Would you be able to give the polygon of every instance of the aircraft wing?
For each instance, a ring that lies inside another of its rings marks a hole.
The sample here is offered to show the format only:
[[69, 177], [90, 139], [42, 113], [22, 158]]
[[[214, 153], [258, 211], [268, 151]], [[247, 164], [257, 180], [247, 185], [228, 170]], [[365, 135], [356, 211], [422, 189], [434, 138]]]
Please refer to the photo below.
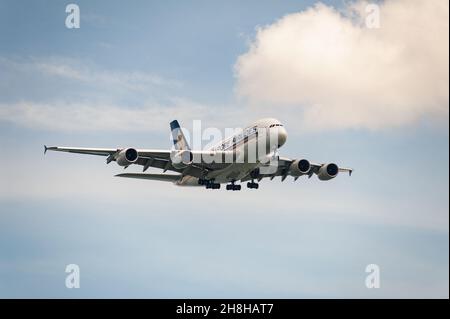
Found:
[[117, 177], [134, 178], [138, 179], [155, 180], [160, 181], [175, 182], [181, 179], [182, 175], [180, 174], [158, 174], [138, 173], [124, 173], [115, 175]]
[[[260, 180], [264, 178], [268, 178], [272, 179], [280, 175], [283, 182], [288, 176], [292, 176], [296, 179], [303, 175], [310, 177], [315, 174], [319, 173], [320, 168], [327, 164], [322, 164], [310, 162], [311, 167], [309, 172], [305, 174], [294, 174], [290, 169], [292, 163], [296, 160], [283, 157], [279, 157], [277, 164], [278, 165], [270, 170], [265, 170], [270, 173], [263, 173], [266, 171], [261, 168], [256, 176], [256, 179]], [[338, 167], [339, 173], [347, 173], [351, 176], [353, 169], [351, 168], [346, 168]], [[252, 180], [252, 176], [249, 173], [249, 175], [245, 177], [242, 181]], [[255, 178], [255, 175], [253, 175], [253, 178]]]
[[[50, 147], [44, 146], [44, 154], [48, 151], [54, 151], [74, 153], [83, 154], [96, 155], [105, 156], [109, 156], [121, 151], [124, 148], [88, 148], [66, 147]], [[151, 157], [156, 158], [169, 159], [171, 154], [170, 150], [163, 150], [137, 149], [138, 153], [140, 157]]]
[[48, 151], [54, 151], [65, 152], [82, 154], [97, 155], [104, 156], [108, 156], [117, 152], [120, 149], [102, 148], [86, 148], [64, 147], [48, 147], [44, 145], [44, 154]]
[[[280, 166], [281, 169], [279, 173], [283, 173], [287, 171], [294, 160], [288, 158], [282, 157], [280, 157], [279, 160], [281, 167]], [[311, 162], [310, 161], [311, 169], [312, 173], [317, 173], [320, 168], [326, 164], [322, 164]], [[351, 177], [353, 170], [352, 168], [348, 168], [338, 167], [340, 173], [344, 173], [342, 172], [348, 173]]]
[[[144, 167], [144, 171], [150, 167], [154, 167], [166, 170], [170, 170], [178, 172], [181, 172], [182, 170], [174, 168], [171, 164], [170, 156], [171, 152], [170, 150], [142, 149], [137, 149], [138, 157], [137, 161], [135, 163]], [[107, 164], [115, 160], [115, 155], [119, 153], [124, 148], [89, 148], [67, 147], [55, 147], [57, 146], [50, 147], [44, 146], [44, 154], [48, 151], [68, 152], [69, 153], [83, 154], [103, 156], [107, 157]]]
[[[208, 171], [216, 168], [220, 168], [221, 164], [194, 163], [185, 168], [177, 168], [172, 165], [171, 154], [174, 150], [142, 149], [136, 149], [138, 156], [137, 160], [133, 164], [142, 165], [144, 173], [149, 167], [159, 168], [164, 170], [164, 172], [168, 170], [196, 177], [203, 177]], [[44, 146], [44, 154], [48, 151], [53, 151], [93, 155], [103, 156], [107, 157], [106, 162], [109, 163], [116, 160], [115, 156], [125, 148], [89, 148], [67, 147], [60, 147], [54, 146], [50, 147]], [[209, 155], [214, 154], [209, 151], [189, 151], [195, 154], [204, 154]], [[216, 151], [213, 153], [218, 155], [222, 158], [229, 155], [229, 152], [224, 152]]]

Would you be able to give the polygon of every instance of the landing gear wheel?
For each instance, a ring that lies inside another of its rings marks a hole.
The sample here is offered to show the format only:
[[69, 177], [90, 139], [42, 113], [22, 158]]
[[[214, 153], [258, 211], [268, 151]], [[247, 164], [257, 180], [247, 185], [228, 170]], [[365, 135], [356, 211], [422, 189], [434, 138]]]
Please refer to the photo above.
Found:
[[231, 184], [226, 185], [226, 190], [232, 190], [234, 191], [241, 190], [241, 185], [235, 185], [233, 181]]
[[205, 185], [205, 188], [208, 189], [220, 189], [221, 185], [220, 183], [214, 183], [214, 180], [199, 180], [199, 184], [201, 185]]
[[253, 189], [258, 189], [259, 185], [258, 183], [252, 182], [248, 182], [247, 185], [248, 188]]

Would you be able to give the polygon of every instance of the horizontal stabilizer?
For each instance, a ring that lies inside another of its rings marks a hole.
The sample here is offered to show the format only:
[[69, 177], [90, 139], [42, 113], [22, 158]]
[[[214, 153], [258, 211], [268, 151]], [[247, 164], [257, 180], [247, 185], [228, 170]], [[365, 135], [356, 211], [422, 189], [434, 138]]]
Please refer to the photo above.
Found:
[[155, 180], [160, 181], [175, 182], [181, 179], [182, 175], [180, 174], [159, 174], [139, 173], [121, 173], [114, 176], [118, 177], [135, 178], [140, 179]]

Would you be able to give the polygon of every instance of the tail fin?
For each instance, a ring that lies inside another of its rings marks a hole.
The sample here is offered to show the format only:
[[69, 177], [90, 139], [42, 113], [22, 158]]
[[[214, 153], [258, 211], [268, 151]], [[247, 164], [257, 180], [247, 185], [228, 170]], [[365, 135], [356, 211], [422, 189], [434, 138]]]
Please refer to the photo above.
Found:
[[173, 120], [175, 121], [170, 122], [170, 126], [173, 139], [174, 146], [176, 150], [190, 150], [190, 148], [186, 139], [183, 133], [177, 120]]

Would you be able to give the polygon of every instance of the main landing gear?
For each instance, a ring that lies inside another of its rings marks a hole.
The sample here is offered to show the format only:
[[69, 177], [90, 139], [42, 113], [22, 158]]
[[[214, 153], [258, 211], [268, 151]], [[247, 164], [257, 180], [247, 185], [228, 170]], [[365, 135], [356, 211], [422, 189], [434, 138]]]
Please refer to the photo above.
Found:
[[221, 185], [220, 183], [215, 183], [214, 180], [209, 180], [199, 179], [198, 183], [199, 185], [203, 185], [207, 188], [205, 189], [220, 189]]
[[257, 189], [259, 188], [259, 184], [252, 181], [253, 182], [248, 182], [247, 184], [247, 188], [252, 189]]
[[226, 190], [231, 190], [236, 191], [241, 190], [241, 185], [235, 185], [234, 182], [231, 184], [226, 185]]
[[238, 191], [242, 190], [241, 189], [241, 185], [237, 185], [236, 186], [235, 181], [232, 181], [230, 185], [229, 183], [226, 187], [227, 190]]
[[[218, 189], [222, 188], [220, 183], [215, 183], [214, 180], [211, 180], [199, 179], [198, 182], [199, 185], [205, 186], [206, 189]], [[241, 185], [236, 185], [234, 180], [230, 184], [226, 185], [226, 190], [239, 191], [241, 190]], [[253, 181], [247, 183], [247, 188], [252, 189], [258, 189], [259, 185], [259, 184]]]

